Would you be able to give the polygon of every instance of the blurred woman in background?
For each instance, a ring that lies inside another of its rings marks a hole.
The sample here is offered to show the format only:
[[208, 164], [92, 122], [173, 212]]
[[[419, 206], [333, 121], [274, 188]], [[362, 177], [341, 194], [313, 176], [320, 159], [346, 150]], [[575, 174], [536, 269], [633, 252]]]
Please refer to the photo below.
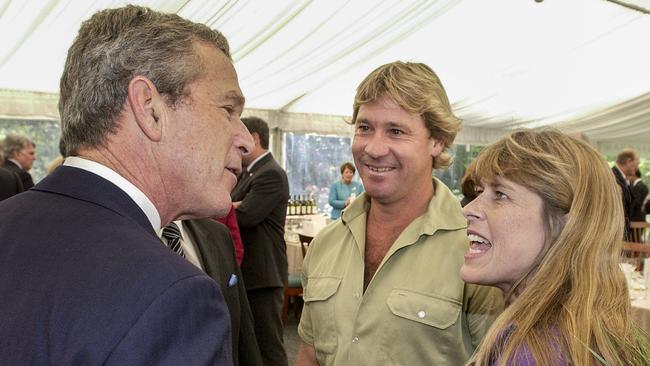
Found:
[[567, 136], [557, 131], [550, 130], [541, 132], [525, 131], [515, 132], [485, 149], [471, 166], [471, 178], [464, 183], [474, 185], [477, 196], [462, 209], [468, 221], [469, 250], [460, 274], [466, 282], [496, 286], [502, 290], [509, 305], [493, 324], [475, 353], [471, 365], [648, 365], [650, 361], [646, 337], [635, 326], [630, 316], [630, 300], [625, 279], [618, 266], [624, 229], [623, 210], [619, 192], [610, 169], [599, 153], [586, 143]]
[[343, 209], [349, 205], [352, 201], [364, 191], [362, 184], [357, 181], [352, 180], [356, 171], [356, 170], [353, 164], [349, 162], [346, 162], [341, 165], [340, 170], [342, 178], [341, 181], [336, 182], [331, 186], [329, 196], [329, 203], [333, 209], [331, 213], [331, 219], [335, 220], [339, 218]]

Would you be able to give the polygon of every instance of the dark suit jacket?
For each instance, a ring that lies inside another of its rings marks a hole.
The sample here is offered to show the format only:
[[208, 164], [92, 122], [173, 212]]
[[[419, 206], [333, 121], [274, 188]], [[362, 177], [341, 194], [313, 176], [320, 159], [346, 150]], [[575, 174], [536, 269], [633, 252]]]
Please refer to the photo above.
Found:
[[0, 167], [0, 201], [22, 192], [23, 192], [23, 186], [21, 181], [17, 174], [9, 170]]
[[0, 203], [0, 269], [0, 365], [222, 365], [231, 363], [230, 323], [226, 306], [217, 284], [200, 270], [162, 244], [141, 209], [118, 187], [97, 175], [77, 168], [62, 166], [32, 189]]
[[20, 177], [24, 190], [27, 190], [33, 187], [34, 185], [31, 174], [21, 168], [13, 162], [7, 159], [6, 159], [2, 167], [15, 173]]
[[632, 210], [632, 194], [630, 189], [625, 178], [615, 165], [612, 170], [618, 184], [621, 189], [624, 208], [625, 220], [625, 238], [629, 240], [630, 238], [630, 225]]
[[254, 165], [251, 171], [245, 172], [235, 188], [231, 194], [233, 201], [242, 201], [236, 210], [237, 218], [245, 248], [244, 257], [241, 268], [247, 290], [275, 287], [283, 287], [287, 277], [287, 266], [286, 245], [284, 239], [284, 228], [287, 204], [289, 196], [289, 188], [286, 174], [273, 158], [270, 153]]
[[644, 201], [649, 192], [648, 188], [644, 182], [639, 179], [634, 185], [631, 189], [632, 196], [631, 215], [631, 221], [645, 221], [645, 214], [643, 206]]
[[232, 240], [229, 229], [224, 225], [211, 219], [183, 220], [184, 231], [189, 235], [197, 250], [200, 261], [206, 273], [219, 284], [231, 317], [233, 359], [235, 365], [262, 365], [261, 357], [254, 331], [253, 317], [249, 305], [241, 272], [237, 264]]

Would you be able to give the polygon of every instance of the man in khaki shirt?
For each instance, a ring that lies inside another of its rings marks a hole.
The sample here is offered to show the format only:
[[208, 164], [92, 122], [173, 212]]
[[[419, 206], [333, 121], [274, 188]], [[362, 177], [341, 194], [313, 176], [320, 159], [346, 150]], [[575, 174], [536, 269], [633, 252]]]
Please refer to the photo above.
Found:
[[314, 239], [303, 264], [303, 279], [305, 306], [298, 330], [303, 341], [295, 365], [462, 365], [467, 361], [503, 305], [500, 293], [496, 289], [464, 284], [458, 275], [467, 248], [466, 221], [462, 215], [459, 202], [442, 182], [432, 177], [432, 170], [448, 166], [451, 159], [444, 151], [452, 145], [460, 123], [453, 114], [443, 87], [434, 72], [424, 64], [395, 62], [377, 68], [358, 87], [353, 114], [355, 129], [352, 152], [366, 192], [343, 212], [342, 218], [326, 228]]

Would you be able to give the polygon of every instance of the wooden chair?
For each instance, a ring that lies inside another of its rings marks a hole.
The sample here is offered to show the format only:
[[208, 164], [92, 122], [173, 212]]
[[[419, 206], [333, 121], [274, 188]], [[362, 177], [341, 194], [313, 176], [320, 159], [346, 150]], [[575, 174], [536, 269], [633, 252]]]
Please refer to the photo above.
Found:
[[306, 254], [307, 249], [314, 237], [301, 234], [298, 234], [301, 245], [303, 257], [304, 258]]
[[624, 242], [623, 255], [624, 258], [632, 258], [637, 270], [641, 272], [643, 264], [643, 259], [650, 258], [650, 244], [639, 243], [631, 242]]
[[631, 235], [630, 240], [631, 242], [642, 243], [646, 241], [646, 230], [650, 227], [650, 223], [638, 221], [631, 221], [630, 224]]
[[[303, 290], [300, 276], [290, 274], [285, 284], [284, 291], [284, 300], [282, 312], [282, 318], [283, 324], [287, 324], [288, 318], [289, 307], [293, 302], [295, 316], [299, 320], [302, 304], [302, 300]], [[299, 234], [299, 238], [301, 247], [303, 259], [305, 257], [307, 249], [313, 237]]]

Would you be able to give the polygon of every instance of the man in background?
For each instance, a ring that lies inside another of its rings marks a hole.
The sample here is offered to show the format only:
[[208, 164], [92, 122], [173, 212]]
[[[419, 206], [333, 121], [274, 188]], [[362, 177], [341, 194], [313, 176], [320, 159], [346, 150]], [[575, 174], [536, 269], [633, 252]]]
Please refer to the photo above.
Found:
[[176, 250], [177, 253], [202, 270], [219, 285], [230, 315], [232, 333], [233, 365], [250, 366], [262, 365], [261, 358], [254, 332], [254, 324], [240, 270], [235, 257], [235, 252], [230, 232], [227, 226], [208, 218], [190, 220], [174, 221], [166, 226], [161, 233], [161, 240], [172, 249], [180, 245], [180, 250]]
[[284, 228], [289, 190], [286, 173], [277, 163], [268, 149], [269, 143], [269, 128], [265, 121], [255, 116], [241, 119], [253, 137], [254, 146], [250, 154], [244, 157], [245, 170], [232, 195], [245, 252], [241, 267], [250, 305], [255, 323], [255, 331], [264, 364], [270, 366], [287, 365], [287, 358], [283, 344], [283, 324], [281, 319], [284, 285], [287, 280], [288, 267], [284, 237]]
[[322, 230], [313, 240], [301, 267], [305, 304], [298, 330], [302, 341], [296, 365], [464, 365], [503, 306], [502, 294], [497, 289], [463, 283], [459, 272], [468, 249], [467, 224], [456, 196], [440, 180], [431, 177], [433, 170], [449, 166], [451, 159], [445, 151], [451, 147], [461, 122], [454, 115], [441, 82], [429, 67], [420, 63], [393, 62], [375, 69], [358, 87], [354, 103], [352, 120], [356, 128], [351, 151], [366, 192], [347, 207], [340, 219]]
[[644, 203], [649, 192], [647, 185], [643, 182], [641, 178], [641, 174], [638, 168], [633, 176], [628, 176], [627, 178], [630, 183], [632, 198], [631, 213], [630, 217], [631, 221], [644, 222], [646, 213], [644, 207]]
[[[23, 188], [22, 183], [18, 175], [11, 171], [0, 167], [0, 201], [22, 192], [23, 192]], [[2, 151], [0, 149], [0, 161], [4, 160], [3, 159]]]
[[35, 150], [36, 146], [30, 139], [23, 135], [17, 134], [8, 134], [2, 142], [3, 152], [5, 159], [2, 167], [15, 173], [20, 177], [24, 191], [34, 186], [33, 180], [31, 175], [29, 172], [36, 158]]
[[613, 173], [620, 188], [624, 207], [625, 221], [625, 238], [630, 241], [631, 237], [630, 225], [632, 212], [632, 194], [630, 186], [626, 176], [633, 176], [635, 173], [639, 166], [639, 156], [633, 149], [625, 149], [618, 154], [615, 165], [612, 169]]
[[244, 101], [230, 56], [228, 42], [221, 33], [173, 14], [166, 14], [131, 5], [122, 8], [99, 11], [83, 23], [69, 51], [61, 80], [59, 106], [66, 157], [64, 164], [28, 191], [0, 203], [0, 261], [3, 265], [0, 281], [0, 355], [3, 364], [110, 365], [227, 365], [233, 364], [229, 313], [217, 282], [165, 246], [158, 237], [159, 230], [174, 220], [226, 215], [231, 205], [230, 193], [241, 170], [241, 157], [252, 148], [252, 139], [240, 119]]

